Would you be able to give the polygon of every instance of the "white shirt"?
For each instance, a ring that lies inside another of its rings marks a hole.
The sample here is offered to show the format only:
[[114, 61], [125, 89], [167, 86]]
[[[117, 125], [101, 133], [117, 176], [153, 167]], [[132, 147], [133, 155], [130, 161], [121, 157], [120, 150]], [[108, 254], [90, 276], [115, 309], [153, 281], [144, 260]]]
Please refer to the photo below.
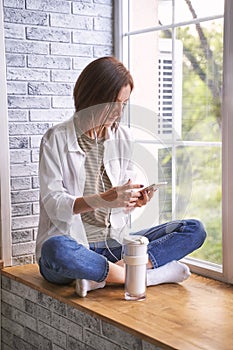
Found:
[[[87, 238], [80, 214], [73, 214], [73, 208], [74, 202], [77, 197], [82, 197], [85, 183], [85, 154], [80, 147], [77, 140], [74, 124], [74, 115], [71, 119], [55, 126], [49, 129], [43, 137], [41, 143], [39, 169], [40, 191], [40, 213], [38, 233], [36, 243], [36, 259], [39, 260], [41, 253], [41, 249], [43, 242], [52, 236], [61, 235], [69, 235], [88, 248]], [[129, 128], [120, 125], [116, 132], [112, 132], [110, 127], [108, 131], [108, 137], [104, 142], [104, 165], [108, 176], [113, 186], [117, 186], [122, 185], [130, 179], [134, 180], [135, 176], [131, 160], [132, 153], [133, 141]], [[122, 208], [114, 208], [111, 212], [111, 237], [116, 239], [122, 242], [127, 222], [127, 217]]]

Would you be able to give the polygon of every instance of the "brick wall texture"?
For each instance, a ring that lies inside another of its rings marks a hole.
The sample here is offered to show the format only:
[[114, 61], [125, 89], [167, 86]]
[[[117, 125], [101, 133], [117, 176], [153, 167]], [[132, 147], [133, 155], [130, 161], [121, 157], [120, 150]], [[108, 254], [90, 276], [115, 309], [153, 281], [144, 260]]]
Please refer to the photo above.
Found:
[[115, 326], [91, 315], [77, 309], [60, 301], [7, 277], [2, 276], [2, 333], [1, 350], [8, 350], [93, 350], [163, 350], [156, 346], [122, 330]]
[[6, 53], [8, 101], [9, 133], [9, 138], [11, 173], [12, 229], [12, 251], [13, 265], [29, 263], [34, 262], [35, 239], [37, 234], [38, 216], [39, 211], [38, 204], [39, 193], [38, 182], [38, 159], [40, 139], [48, 128], [54, 124], [69, 118], [73, 112], [73, 87], [81, 70], [93, 59], [113, 53], [113, 0], [4, 0], [5, 49]]

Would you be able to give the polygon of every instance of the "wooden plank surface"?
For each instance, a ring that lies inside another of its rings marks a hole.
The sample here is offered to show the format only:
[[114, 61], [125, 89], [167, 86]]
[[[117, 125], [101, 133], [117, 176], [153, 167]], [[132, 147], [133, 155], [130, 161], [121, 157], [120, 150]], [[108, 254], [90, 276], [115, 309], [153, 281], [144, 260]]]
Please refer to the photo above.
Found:
[[147, 300], [137, 302], [125, 301], [123, 286], [112, 285], [99, 290], [89, 292], [86, 298], [79, 298], [75, 293], [74, 284], [67, 286], [57, 286], [46, 282], [39, 274], [37, 264], [3, 268], [2, 274], [14, 279], [50, 296], [109, 322], [122, 329], [141, 338], [165, 349], [195, 350], [200, 349], [207, 350], [233, 350], [233, 286], [195, 275], [182, 284], [166, 284], [147, 288]]

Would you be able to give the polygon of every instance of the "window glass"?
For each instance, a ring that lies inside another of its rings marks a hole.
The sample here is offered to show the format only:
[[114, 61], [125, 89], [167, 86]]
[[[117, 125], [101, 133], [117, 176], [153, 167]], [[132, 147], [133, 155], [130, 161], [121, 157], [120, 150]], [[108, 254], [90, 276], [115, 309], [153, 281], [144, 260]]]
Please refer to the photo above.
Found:
[[155, 112], [155, 106], [157, 105], [158, 71], [158, 61], [157, 57], [158, 47], [158, 32], [153, 32], [151, 33], [146, 33], [138, 35], [135, 35], [130, 38], [130, 51], [129, 60], [130, 70], [133, 76], [135, 85], [131, 98], [131, 103], [139, 105], [151, 110]]
[[202, 34], [198, 35], [196, 26], [192, 25], [185, 27], [179, 27], [176, 31], [176, 37], [180, 42], [182, 46], [182, 58], [183, 62], [182, 69], [182, 138], [187, 140], [198, 141], [221, 141], [221, 107], [222, 85], [223, 49], [223, 19], [212, 21], [207, 21], [204, 26], [201, 26]]
[[[130, 17], [131, 29], [142, 29], [147, 28], [157, 21], [157, 27], [155, 31], [137, 33], [129, 37], [129, 67], [135, 80], [135, 90], [132, 95], [132, 104], [140, 106], [142, 110], [136, 113], [130, 112], [130, 122], [138, 127], [135, 133], [141, 141], [150, 141], [147, 147], [153, 147], [156, 167], [154, 177], [160, 181], [168, 181], [168, 185], [157, 193], [159, 211], [157, 215], [160, 223], [173, 219], [198, 218], [204, 223], [208, 233], [207, 239], [203, 247], [193, 254], [193, 257], [222, 265], [222, 194], [221, 190], [222, 168], [222, 124], [221, 107], [223, 64], [223, 15], [224, 1], [219, 0], [217, 5], [213, 6], [213, 1], [159, 0], [154, 2], [151, 8], [147, 7], [146, 13], [150, 13], [148, 23], [142, 11], [137, 25], [137, 19], [135, 15], [135, 1], [130, 1], [131, 7]], [[192, 23], [197, 17], [202, 18], [202, 22]], [[149, 132], [149, 138], [139, 129]], [[157, 7], [158, 18], [153, 14]], [[185, 21], [185, 25], [174, 25]], [[175, 22], [169, 28], [168, 24], [172, 24], [172, 18]]]
[[[224, 11], [224, 1], [220, 0], [215, 1], [211, 0], [190, 0], [192, 1], [184, 0], [158, 0], [158, 23], [161, 25], [167, 25], [172, 23], [176, 23], [189, 21], [195, 18], [201, 18], [215, 16], [223, 15]], [[174, 14], [173, 11], [173, 5], [174, 7]]]
[[158, 23], [161, 25], [165, 25], [170, 24], [172, 23], [173, 15], [173, 10], [172, 12], [173, 6], [173, 1], [171, 0], [164, 0], [162, 1], [158, 1]]
[[158, 13], [158, 2], [153, 0], [146, 0], [146, 2], [143, 0], [139, 0], [135, 1], [130, 0], [132, 1], [129, 1], [129, 30], [132, 31], [139, 30], [147, 28], [154, 27], [158, 25], [158, 21], [157, 17]]

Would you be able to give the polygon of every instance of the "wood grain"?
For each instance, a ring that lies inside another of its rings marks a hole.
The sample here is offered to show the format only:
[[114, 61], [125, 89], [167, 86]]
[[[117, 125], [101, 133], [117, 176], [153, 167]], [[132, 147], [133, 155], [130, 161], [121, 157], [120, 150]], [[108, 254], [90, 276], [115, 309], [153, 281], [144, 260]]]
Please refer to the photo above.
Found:
[[74, 307], [98, 317], [130, 333], [165, 349], [195, 350], [200, 349], [207, 350], [233, 350], [233, 286], [199, 276], [193, 275], [182, 284], [166, 284], [147, 288], [147, 298], [143, 301], [136, 302], [124, 300], [124, 286], [109, 285], [102, 289], [89, 292], [86, 298], [79, 298], [75, 293], [74, 283], [68, 286], [57, 286], [47, 282], [40, 276], [37, 264], [3, 268], [2, 274], [27, 285], [34, 289], [51, 296]]

